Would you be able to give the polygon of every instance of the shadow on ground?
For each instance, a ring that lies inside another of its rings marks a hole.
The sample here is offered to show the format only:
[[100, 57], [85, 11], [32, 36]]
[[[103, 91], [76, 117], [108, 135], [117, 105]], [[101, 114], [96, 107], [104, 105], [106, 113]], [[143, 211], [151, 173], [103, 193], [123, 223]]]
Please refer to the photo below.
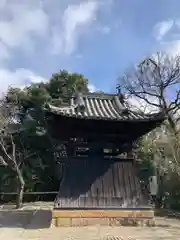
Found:
[[0, 228], [15, 228], [34, 229], [38, 229], [49, 228], [51, 225], [52, 216], [52, 212], [49, 210], [23, 210], [21, 211], [0, 211]]
[[40, 229], [49, 228], [51, 226], [52, 216], [52, 211], [50, 210], [37, 210], [32, 218], [31, 222], [24, 228], [29, 229]]

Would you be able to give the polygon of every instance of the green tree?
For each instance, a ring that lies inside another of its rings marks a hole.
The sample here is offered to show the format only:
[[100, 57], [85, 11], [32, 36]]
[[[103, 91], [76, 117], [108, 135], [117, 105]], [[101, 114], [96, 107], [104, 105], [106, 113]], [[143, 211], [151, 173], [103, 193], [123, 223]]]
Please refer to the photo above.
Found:
[[52, 75], [51, 79], [50, 80], [48, 84], [47, 82], [46, 88], [53, 100], [54, 99], [58, 99], [60, 98], [63, 102], [75, 92], [77, 91], [84, 92], [88, 92], [88, 81], [83, 75], [75, 73], [68, 73], [68, 72], [64, 70]]
[[0, 110], [0, 160], [1, 166], [5, 167], [9, 169], [10, 170], [6, 172], [14, 176], [14, 180], [16, 183], [17, 194], [16, 207], [19, 208], [22, 206], [23, 195], [24, 189], [25, 184], [23, 174], [20, 166], [23, 161], [29, 157], [29, 153], [30, 151], [25, 152], [24, 149], [19, 150], [16, 143], [16, 139], [17, 135], [21, 132], [21, 126], [15, 122], [14, 115], [15, 109], [12, 105], [8, 105], [5, 101], [1, 101]]
[[[25, 191], [45, 191], [56, 190], [59, 184], [59, 181], [55, 175], [56, 167], [57, 169], [54, 159], [54, 152], [55, 150], [54, 141], [47, 130], [46, 117], [44, 111], [44, 107], [46, 103], [56, 104], [60, 105], [66, 103], [67, 105], [67, 98], [77, 91], [88, 92], [88, 80], [83, 75], [75, 73], [69, 73], [64, 70], [52, 75], [51, 79], [45, 83], [33, 84], [22, 89], [14, 88], [9, 89], [4, 103], [14, 109], [13, 117], [21, 128], [21, 130], [14, 139], [18, 153], [18, 155], [21, 159], [19, 167], [24, 177]], [[1, 169], [0, 182], [3, 190], [13, 189], [15, 187], [11, 172]], [[6, 185], [2, 184], [5, 182], [9, 184]]]

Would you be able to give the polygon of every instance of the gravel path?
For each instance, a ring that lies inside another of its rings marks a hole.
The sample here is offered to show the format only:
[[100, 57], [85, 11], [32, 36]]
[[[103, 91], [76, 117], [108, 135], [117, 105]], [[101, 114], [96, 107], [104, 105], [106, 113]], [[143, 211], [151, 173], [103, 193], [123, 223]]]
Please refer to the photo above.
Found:
[[34, 205], [29, 210], [29, 207], [25, 207], [22, 211], [0, 211], [0, 239], [11, 240], [57, 240], [85, 240], [128, 240], [161, 240], [159, 239], [168, 240], [180, 240], [180, 220], [163, 218], [156, 218], [157, 227], [105, 227], [97, 225], [97, 226], [86, 227], [66, 228], [57, 228], [50, 226], [50, 222], [51, 214], [49, 207], [46, 207], [43, 211], [39, 204], [39, 207], [38, 207]]
[[180, 232], [177, 228], [172, 228], [166, 229], [160, 228], [156, 228], [150, 229], [152, 228], [124, 227], [105, 227], [96, 226], [92, 227], [68, 228], [54, 228], [33, 230], [16, 228], [2, 228], [0, 231], [0, 239], [13, 240], [19, 240], [23, 239], [28, 240], [57, 240], [72, 240], [70, 239], [79, 240], [85, 240], [83, 239], [90, 240], [111, 240], [115, 239], [119, 240], [121, 239], [128, 240], [158, 240], [162, 239], [166, 240], [179, 240]]

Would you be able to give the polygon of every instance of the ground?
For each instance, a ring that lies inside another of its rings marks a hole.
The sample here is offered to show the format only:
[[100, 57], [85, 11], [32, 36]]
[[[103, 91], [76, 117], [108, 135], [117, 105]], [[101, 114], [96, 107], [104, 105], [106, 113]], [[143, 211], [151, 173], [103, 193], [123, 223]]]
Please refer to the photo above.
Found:
[[19, 211], [12, 210], [12, 206], [9, 206], [9, 210], [7, 212], [8, 206], [1, 206], [0, 213], [0, 239], [13, 240], [20, 240], [24, 239], [33, 240], [72, 240], [85, 240], [83, 239], [90, 240], [131, 240], [161, 240], [159, 239], [167, 240], [180, 240], [180, 220], [176, 219], [166, 218], [156, 218], [156, 227], [108, 227], [98, 226], [69, 228], [56, 228], [50, 225], [51, 219], [51, 211], [52, 205], [48, 203], [48, 204], [37, 203], [35, 204], [29, 204], [25, 205], [23, 209]]

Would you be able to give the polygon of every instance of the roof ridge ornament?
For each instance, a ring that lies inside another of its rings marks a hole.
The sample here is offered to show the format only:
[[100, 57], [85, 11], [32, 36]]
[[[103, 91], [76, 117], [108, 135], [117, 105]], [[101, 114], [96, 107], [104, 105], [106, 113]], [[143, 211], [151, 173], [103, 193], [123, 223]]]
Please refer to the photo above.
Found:
[[119, 112], [126, 113], [130, 112], [129, 111], [129, 109], [123, 104], [121, 102], [118, 95], [116, 95], [115, 97], [114, 95], [114, 100], [117, 108]]
[[83, 98], [83, 96], [81, 92], [76, 92], [75, 95], [75, 105], [76, 107], [75, 108], [80, 111], [83, 112], [85, 111], [85, 104]]
[[118, 84], [116, 88], [117, 90], [117, 94], [119, 97], [119, 99], [122, 105], [125, 103], [125, 97], [121, 90], [121, 86]]

